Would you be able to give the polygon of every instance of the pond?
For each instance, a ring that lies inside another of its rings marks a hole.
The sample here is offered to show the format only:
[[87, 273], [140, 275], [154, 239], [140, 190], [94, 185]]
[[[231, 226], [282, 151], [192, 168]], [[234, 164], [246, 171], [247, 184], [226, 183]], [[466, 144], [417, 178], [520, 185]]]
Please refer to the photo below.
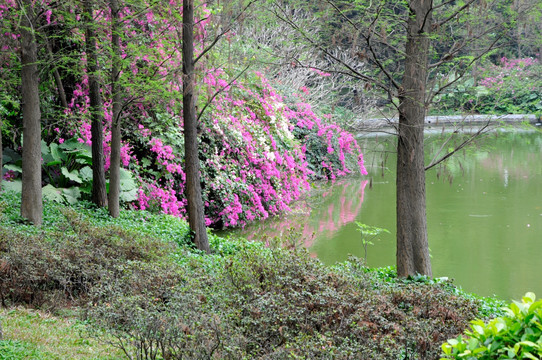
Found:
[[[495, 295], [505, 300], [518, 299], [527, 291], [533, 291], [542, 297], [542, 133], [537, 131], [508, 130], [489, 133], [476, 140], [474, 145], [456, 154], [446, 164], [426, 171], [428, 234], [434, 277], [450, 277], [466, 291], [486, 296]], [[328, 264], [346, 260], [350, 254], [366, 259], [369, 267], [395, 265], [395, 166], [394, 139], [372, 137], [361, 139], [369, 175], [364, 177], [347, 179], [318, 185], [311, 196], [299, 204], [292, 214], [254, 224], [236, 233], [249, 238], [271, 241], [275, 237], [290, 240], [290, 246], [306, 246], [312, 254]], [[443, 149], [453, 148], [462, 135], [429, 135], [426, 139], [426, 164], [433, 158], [445, 139], [452, 137]], [[355, 221], [391, 231], [375, 238], [365, 251]]]

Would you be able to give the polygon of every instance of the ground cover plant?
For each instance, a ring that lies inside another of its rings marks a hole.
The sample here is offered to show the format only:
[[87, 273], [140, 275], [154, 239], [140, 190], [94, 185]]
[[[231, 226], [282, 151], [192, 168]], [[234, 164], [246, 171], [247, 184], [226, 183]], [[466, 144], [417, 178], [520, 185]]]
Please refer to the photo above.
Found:
[[[270, 359], [295, 358], [317, 359], [338, 358], [402, 359], [406, 357], [433, 359], [439, 355], [442, 342], [461, 333], [468, 324], [468, 320], [494, 312], [495, 307], [488, 303], [462, 296], [454, 286], [445, 281], [436, 281], [423, 277], [407, 280], [398, 279], [392, 269], [368, 270], [358, 258], [330, 268], [309, 257], [305, 250], [298, 248], [290, 250], [257, 242], [211, 237], [212, 255], [205, 255], [195, 249], [183, 236], [187, 228], [185, 221], [166, 215], [153, 215], [144, 211], [126, 211], [117, 219], [109, 219], [104, 211], [88, 205], [73, 210], [52, 202], [46, 202], [46, 217], [40, 230], [20, 223], [16, 194], [2, 193], [2, 207], [0, 257], [1, 296], [5, 307], [20, 305], [52, 311], [59, 315], [76, 314], [93, 337], [81, 336], [81, 342], [98, 340], [120, 351], [124, 358], [138, 359], [265, 358]], [[8, 338], [1, 343], [4, 348], [51, 352], [27, 340]], [[483, 312], [483, 304], [494, 310]], [[0, 321], [10, 321], [9, 315]]]

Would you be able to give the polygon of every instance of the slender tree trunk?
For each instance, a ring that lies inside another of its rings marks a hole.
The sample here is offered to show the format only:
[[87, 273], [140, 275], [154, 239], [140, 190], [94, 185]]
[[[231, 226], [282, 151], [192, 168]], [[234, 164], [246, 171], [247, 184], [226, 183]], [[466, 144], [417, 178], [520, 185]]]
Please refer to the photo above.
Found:
[[1, 117], [0, 120], [0, 191], [2, 190], [3, 172], [3, 150], [2, 135], [2, 131], [3, 123]]
[[111, 146], [110, 167], [109, 195], [108, 202], [108, 210], [111, 216], [115, 218], [120, 215], [120, 159], [121, 137], [121, 123], [120, 116], [122, 104], [121, 103], [121, 95], [119, 83], [120, 65], [120, 50], [119, 21], [118, 17], [119, 9], [119, 5], [117, 0], [110, 0], [112, 28], [112, 49], [113, 57], [111, 73], [111, 88], [113, 96], [111, 133], [112, 132]]
[[185, 150], [186, 194], [188, 205], [188, 215], [189, 225], [193, 234], [193, 240], [198, 249], [203, 250], [208, 253], [210, 251], [209, 246], [204, 217], [204, 211], [200, 179], [200, 170], [198, 152], [197, 123], [195, 105], [196, 100], [194, 94], [195, 87], [193, 30], [194, 22], [194, 0], [183, 0], [183, 34], [182, 38], [183, 66], [183, 107]]
[[432, 276], [428, 244], [426, 218], [426, 203], [424, 156], [425, 87], [427, 75], [427, 59], [429, 47], [429, 39], [427, 31], [431, 23], [431, 0], [410, 0], [409, 4], [410, 8], [410, 16], [408, 20], [405, 71], [400, 92], [398, 149], [397, 168], [397, 274], [402, 277], [419, 273], [425, 275]]
[[63, 108], [63, 109], [67, 109], [68, 105], [66, 96], [62, 82], [60, 74], [57, 67], [55, 66], [54, 65], [54, 58], [51, 45], [47, 40], [46, 47], [47, 45], [47, 50], [49, 61], [53, 67], [53, 74], [57, 88], [58, 93], [61, 104]]
[[23, 131], [22, 172], [22, 185], [21, 216], [29, 220], [35, 225], [42, 225], [42, 189], [41, 166], [41, 116], [38, 89], [39, 85], [37, 59], [37, 48], [33, 20], [35, 18], [32, 0], [24, 0], [25, 14], [22, 18], [21, 31], [22, 93]]
[[100, 90], [97, 73], [97, 67], [98, 59], [96, 49], [96, 41], [94, 29], [93, 11], [92, 0], [85, 0], [84, 4], [86, 16], [86, 41], [87, 69], [88, 75], [91, 120], [92, 152], [93, 185], [92, 183], [92, 200], [97, 206], [102, 207], [106, 206], [107, 202], [107, 198], [104, 163], [103, 140], [103, 113]]

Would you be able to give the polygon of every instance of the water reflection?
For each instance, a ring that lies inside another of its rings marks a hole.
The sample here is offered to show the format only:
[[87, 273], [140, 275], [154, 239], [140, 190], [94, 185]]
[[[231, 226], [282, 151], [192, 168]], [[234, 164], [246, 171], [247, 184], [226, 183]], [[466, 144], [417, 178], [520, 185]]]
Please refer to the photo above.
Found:
[[[317, 185], [306, 199], [296, 204], [292, 213], [266, 220], [253, 223], [242, 229], [235, 230], [235, 234], [242, 236], [250, 240], [257, 240], [270, 241], [275, 238], [283, 240], [289, 236], [296, 239], [299, 243], [310, 249], [321, 240], [327, 240], [336, 238], [339, 232], [343, 230], [345, 226], [352, 223], [358, 219], [361, 211], [365, 195], [365, 189], [369, 182], [367, 179], [342, 179], [333, 183], [324, 183]], [[318, 252], [312, 251], [311, 255], [316, 256]]]
[[[519, 298], [528, 290], [542, 296], [542, 193], [542, 134], [538, 132], [511, 132], [507, 133], [493, 133], [477, 140], [476, 146], [462, 151], [450, 159], [445, 166], [438, 166], [426, 172], [428, 232], [434, 275], [451, 277], [466, 290], [483, 295], [495, 294], [504, 299]], [[291, 236], [310, 249], [312, 254], [328, 264], [347, 259], [349, 253], [362, 258], [364, 254], [359, 234], [356, 230], [356, 221], [390, 230], [391, 234], [383, 234], [368, 249], [367, 264], [372, 267], [395, 265], [395, 160], [393, 139], [371, 139], [364, 141], [365, 158], [370, 175], [361, 179], [349, 179], [319, 186], [311, 197], [301, 203], [293, 215], [255, 224], [241, 232], [245, 237], [259, 239], [286, 238], [292, 229], [300, 235]], [[426, 145], [428, 163], [441, 146], [443, 135], [428, 137]]]

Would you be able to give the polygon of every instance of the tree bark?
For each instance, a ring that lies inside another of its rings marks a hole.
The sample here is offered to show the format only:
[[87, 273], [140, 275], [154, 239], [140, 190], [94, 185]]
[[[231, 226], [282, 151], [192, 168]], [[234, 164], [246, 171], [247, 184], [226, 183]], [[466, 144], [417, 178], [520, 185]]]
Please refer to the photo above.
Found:
[[426, 80], [427, 76], [427, 60], [429, 48], [429, 39], [427, 31], [431, 23], [431, 1], [427, 0], [409, 0], [410, 14], [407, 25], [407, 35], [405, 69], [399, 96], [400, 101], [399, 112], [399, 126], [396, 189], [397, 187], [397, 271], [399, 276], [404, 277], [409, 275], [420, 274], [432, 276], [428, 244], [426, 217], [426, 201], [424, 159], [424, 132]]
[[119, 5], [117, 0], [110, 0], [112, 31], [112, 49], [113, 57], [111, 73], [112, 109], [112, 119], [111, 130], [112, 134], [111, 145], [110, 168], [108, 210], [111, 216], [115, 218], [120, 215], [120, 161], [121, 139], [121, 124], [120, 115], [122, 106], [121, 101], [121, 95], [119, 83], [120, 65], [120, 50], [119, 21], [118, 17], [119, 9]]
[[22, 174], [21, 216], [29, 220], [35, 225], [41, 225], [43, 208], [42, 199], [41, 156], [41, 117], [39, 97], [39, 85], [37, 59], [37, 47], [33, 21], [35, 17], [32, 0], [24, 0], [25, 14], [21, 19], [21, 45], [22, 81], [21, 85], [22, 93], [23, 131]]
[[103, 113], [99, 81], [98, 83], [97, 68], [98, 58], [96, 50], [96, 41], [94, 29], [93, 8], [91, 0], [85, 0], [84, 4], [86, 16], [86, 39], [85, 41], [86, 47], [88, 80], [89, 86], [89, 93], [91, 120], [92, 152], [92, 167], [93, 173], [92, 196], [92, 200], [98, 207], [105, 207], [107, 203], [107, 198], [105, 174], [104, 163], [103, 140]]
[[188, 204], [188, 219], [190, 228], [193, 234], [193, 240], [197, 248], [208, 253], [210, 252], [204, 217], [204, 211], [200, 178], [200, 169], [198, 151], [197, 124], [195, 105], [196, 98], [194, 93], [195, 87], [193, 30], [194, 24], [194, 0], [183, 0], [183, 33], [182, 37], [183, 69], [183, 114], [184, 122], [185, 156], [186, 186], [185, 191]]

